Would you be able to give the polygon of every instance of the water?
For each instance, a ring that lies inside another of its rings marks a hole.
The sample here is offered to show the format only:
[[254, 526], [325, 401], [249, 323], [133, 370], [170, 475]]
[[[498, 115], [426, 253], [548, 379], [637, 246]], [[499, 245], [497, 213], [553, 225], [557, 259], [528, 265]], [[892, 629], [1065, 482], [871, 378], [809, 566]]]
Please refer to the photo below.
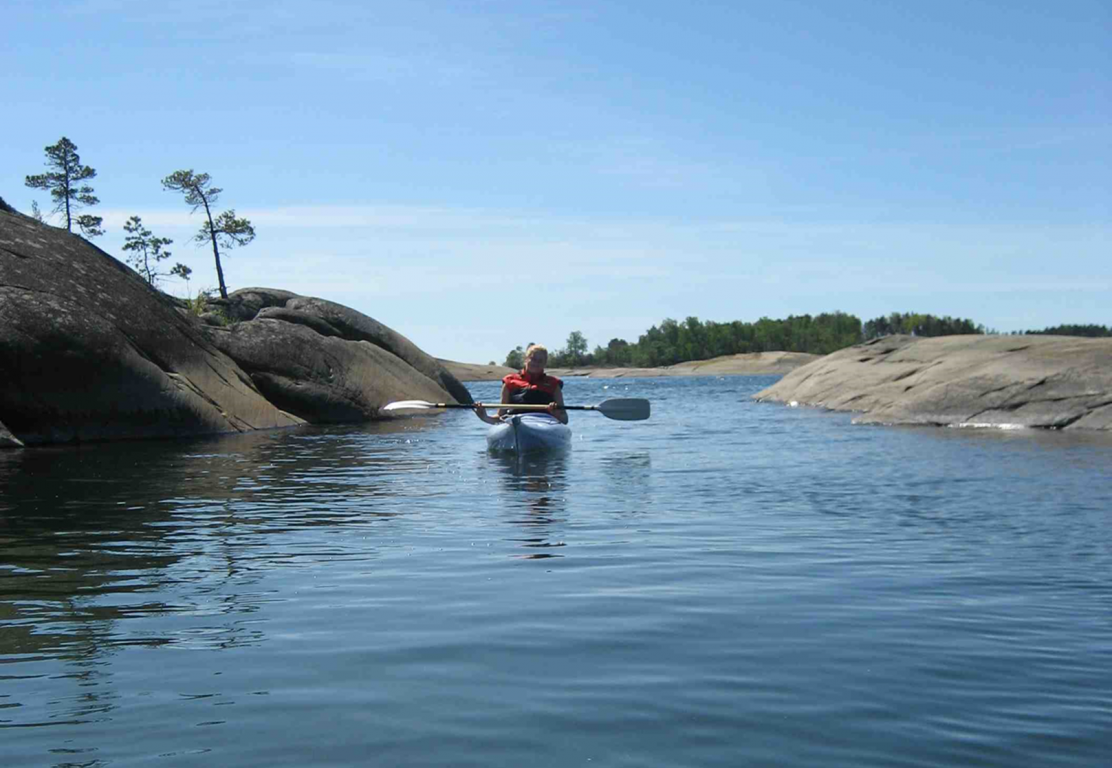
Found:
[[[19, 766], [237, 765], [846, 766], [1091, 766], [1108, 764], [1112, 735], [1112, 439], [1086, 436], [850, 426], [848, 415], [749, 402], [773, 377], [568, 381], [567, 402], [592, 403], [611, 397], [648, 397], [654, 405], [649, 422], [616, 422], [595, 414], [572, 414], [573, 451], [519, 462], [486, 454], [483, 425], [468, 411], [358, 428], [283, 431], [201, 440], [0, 453], [0, 765]], [[497, 384], [474, 384], [477, 398], [496, 399]]]

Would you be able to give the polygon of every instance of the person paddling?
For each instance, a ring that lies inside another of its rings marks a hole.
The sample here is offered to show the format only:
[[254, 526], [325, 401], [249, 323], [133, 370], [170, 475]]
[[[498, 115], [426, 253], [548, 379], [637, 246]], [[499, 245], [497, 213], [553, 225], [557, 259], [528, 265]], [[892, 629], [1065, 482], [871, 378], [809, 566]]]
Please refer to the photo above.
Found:
[[[540, 405], [548, 405], [547, 412], [562, 423], [568, 424], [568, 412], [563, 409], [562, 382], [559, 378], [546, 374], [544, 370], [548, 360], [548, 351], [544, 346], [533, 344], [526, 350], [523, 369], [519, 372], [504, 376], [499, 402], [506, 403]], [[483, 421], [490, 424], [499, 424], [501, 417], [514, 413], [514, 409], [499, 409], [497, 417], [491, 416], [481, 405], [475, 404], [476, 415]]]

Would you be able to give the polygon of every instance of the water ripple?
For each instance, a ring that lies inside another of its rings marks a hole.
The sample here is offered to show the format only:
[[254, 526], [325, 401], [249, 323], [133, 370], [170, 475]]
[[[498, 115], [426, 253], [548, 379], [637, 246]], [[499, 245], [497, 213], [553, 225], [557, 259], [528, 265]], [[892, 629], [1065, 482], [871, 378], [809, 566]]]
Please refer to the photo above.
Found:
[[[482, 424], [467, 412], [356, 428], [302, 429], [192, 441], [0, 452], [0, 724], [4, 765], [127, 764], [168, 757], [174, 764], [361, 765], [368, 761], [412, 765], [573, 764], [637, 765], [1098, 765], [1104, 761], [1112, 712], [1112, 535], [1111, 442], [1060, 435], [852, 427], [846, 415], [750, 403], [768, 377], [567, 382], [567, 400], [593, 403], [612, 396], [651, 397], [654, 417], [643, 423], [612, 422], [595, 413], [573, 417], [575, 444], [570, 453], [517, 460], [485, 453]], [[497, 383], [475, 386], [479, 400], [497, 396]]]

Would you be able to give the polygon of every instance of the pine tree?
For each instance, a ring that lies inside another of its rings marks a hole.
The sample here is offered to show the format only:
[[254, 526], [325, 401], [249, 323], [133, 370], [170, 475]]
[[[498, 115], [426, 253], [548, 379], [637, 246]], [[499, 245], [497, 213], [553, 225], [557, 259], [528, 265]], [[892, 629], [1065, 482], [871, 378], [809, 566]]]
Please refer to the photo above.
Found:
[[25, 185], [32, 188], [48, 190], [55, 203], [54, 212], [64, 214], [68, 231], [72, 232], [74, 223], [86, 237], [95, 237], [103, 234], [101, 217], [89, 215], [75, 215], [78, 208], [99, 204], [99, 200], [93, 193], [93, 188], [82, 182], [96, 177], [96, 170], [82, 164], [75, 144], [63, 136], [58, 143], [45, 147], [46, 165], [54, 170], [48, 173], [26, 177]]
[[158, 278], [164, 274], [157, 272], [157, 263], [171, 256], [171, 252], [162, 248], [172, 243], [172, 239], [154, 237], [151, 231], [143, 226], [140, 216], [134, 215], [124, 224], [124, 230], [128, 233], [122, 250], [132, 252], [127, 260], [128, 264], [145, 277], [150, 285], [155, 286]]
[[248, 219], [236, 218], [234, 209], [222, 212], [214, 218], [212, 208], [222, 190], [211, 185], [211, 177], [206, 173], [196, 174], [191, 169], [177, 171], [161, 180], [165, 189], [183, 193], [185, 201], [194, 212], [203, 207], [206, 214], [206, 221], [193, 239], [199, 245], [210, 241], [214, 256], [221, 298], [227, 299], [228, 295], [225, 283], [220, 256], [220, 247], [227, 249], [248, 244], [255, 238], [255, 232]]

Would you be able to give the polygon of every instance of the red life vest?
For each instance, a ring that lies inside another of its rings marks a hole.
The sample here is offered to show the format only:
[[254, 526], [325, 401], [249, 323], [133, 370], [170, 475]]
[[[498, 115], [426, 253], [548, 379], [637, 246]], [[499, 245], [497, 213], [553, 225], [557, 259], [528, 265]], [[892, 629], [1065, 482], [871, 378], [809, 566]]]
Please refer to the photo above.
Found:
[[559, 378], [547, 374], [533, 375], [524, 370], [505, 376], [502, 380], [503, 384], [510, 389], [509, 396], [510, 402], [522, 404], [536, 404], [545, 405], [554, 401], [556, 393], [562, 388], [563, 384]]

